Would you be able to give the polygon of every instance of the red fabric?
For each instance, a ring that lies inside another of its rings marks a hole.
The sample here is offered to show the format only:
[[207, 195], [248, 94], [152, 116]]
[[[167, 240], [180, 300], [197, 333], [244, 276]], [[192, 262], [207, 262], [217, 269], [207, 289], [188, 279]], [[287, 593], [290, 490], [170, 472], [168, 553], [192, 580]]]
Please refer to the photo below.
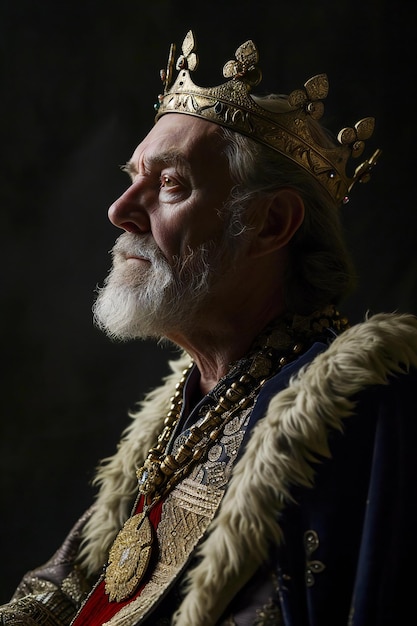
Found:
[[[100, 626], [112, 617], [125, 606], [138, 597], [147, 583], [149, 578], [149, 574], [138, 588], [134, 595], [126, 600], [119, 602], [109, 602], [108, 596], [105, 592], [105, 581], [101, 581], [89, 598], [74, 621], [72, 626]], [[150, 510], [149, 518], [155, 531], [161, 518], [162, 500]], [[136, 509], [135, 513], [141, 513], [143, 506], [143, 499], [141, 498]]]

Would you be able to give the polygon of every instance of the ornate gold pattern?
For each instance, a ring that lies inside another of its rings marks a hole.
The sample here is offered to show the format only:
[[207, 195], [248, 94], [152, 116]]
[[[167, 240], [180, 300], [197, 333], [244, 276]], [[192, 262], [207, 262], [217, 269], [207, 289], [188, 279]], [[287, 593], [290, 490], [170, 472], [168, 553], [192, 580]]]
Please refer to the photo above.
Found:
[[314, 575], [325, 570], [325, 565], [320, 561], [311, 559], [312, 554], [316, 551], [319, 546], [319, 540], [317, 532], [313, 530], [309, 530], [304, 533], [304, 545], [306, 553], [306, 567], [305, 576], [306, 584], [309, 588], [314, 585], [315, 581]]
[[[199, 471], [195, 477], [184, 479], [173, 493], [174, 499], [178, 506], [184, 509], [191, 511], [197, 515], [212, 516], [216, 510], [223, 493], [219, 486], [220, 480], [215, 478], [215, 472], [211, 471], [206, 471], [204, 477]], [[223, 478], [223, 486], [226, 465], [222, 463], [217, 466], [218, 475]], [[203, 484], [203, 479], [208, 479], [209, 486]]]
[[243, 436], [244, 435], [240, 432], [241, 433], [236, 433], [230, 436], [230, 437], [227, 444], [225, 444], [225, 449], [230, 457], [234, 457], [237, 453], [239, 449]]
[[214, 445], [210, 450], [208, 454], [208, 459], [211, 461], [215, 461], [219, 459], [223, 451], [223, 450], [222, 446], [218, 445]]
[[61, 588], [64, 593], [75, 603], [73, 604], [79, 605], [86, 595], [90, 589], [90, 585], [89, 585], [79, 567], [75, 564], [74, 568], [66, 578], [62, 581]]
[[34, 595], [29, 595], [22, 598], [2, 607], [1, 616], [1, 622], [3, 626], [66, 626], [70, 623], [76, 612], [76, 608], [61, 591], [57, 590]]
[[[224, 462], [205, 460], [196, 465], [190, 475], [179, 483], [168, 496], [163, 505], [162, 516], [156, 532], [159, 549], [159, 556], [157, 564], [140, 596], [118, 612], [105, 626], [132, 626], [141, 623], [146, 617], [149, 610], [162, 595], [167, 592], [179, 577], [190, 555], [207, 529], [219, 506], [231, 473], [234, 459], [225, 458]], [[250, 410], [245, 408], [242, 412], [246, 418], [240, 421], [242, 430], [247, 427]], [[224, 448], [227, 448], [228, 436], [222, 436]], [[213, 441], [212, 447], [218, 445]]]
[[257, 617], [252, 626], [281, 626], [284, 624], [283, 619], [281, 608], [272, 601], [267, 605], [257, 611]]
[[224, 432], [225, 435], [232, 435], [240, 431], [242, 424], [242, 418], [245, 416], [239, 415], [238, 416], [231, 420], [225, 425]]
[[304, 84], [304, 88], [293, 91], [288, 98], [288, 110], [280, 113], [272, 112], [258, 105], [250, 95], [252, 88], [260, 82], [262, 75], [257, 65], [259, 58], [257, 48], [251, 39], [236, 49], [235, 58], [224, 65], [223, 74], [228, 81], [215, 87], [205, 88], [195, 85], [190, 75], [198, 66], [194, 33], [189, 31], [184, 40], [176, 68], [180, 72], [172, 85], [172, 73], [176, 46], [171, 45], [167, 70], [161, 70], [161, 76], [164, 86], [164, 93], [158, 96], [156, 119], [167, 113], [181, 113], [196, 116], [230, 128], [272, 148], [298, 164], [312, 175], [326, 190], [335, 202], [347, 201], [347, 196], [356, 182], [368, 182], [371, 170], [382, 152], [377, 149], [370, 158], [357, 167], [352, 178], [346, 172], [346, 166], [350, 157], [360, 157], [364, 148], [364, 141], [372, 135], [374, 128], [374, 118], [368, 117], [361, 120], [352, 128], [344, 128], [338, 135], [339, 144], [332, 148], [325, 148], [317, 143], [310, 132], [308, 118], [320, 119], [324, 111], [323, 99], [328, 95], [328, 79], [324, 73], [311, 78]]
[[108, 564], [106, 572], [106, 579], [105, 589], [110, 601], [120, 601], [130, 596], [137, 587], [149, 565], [153, 540], [153, 528], [146, 513], [140, 513], [128, 519], [116, 538], [110, 551]]

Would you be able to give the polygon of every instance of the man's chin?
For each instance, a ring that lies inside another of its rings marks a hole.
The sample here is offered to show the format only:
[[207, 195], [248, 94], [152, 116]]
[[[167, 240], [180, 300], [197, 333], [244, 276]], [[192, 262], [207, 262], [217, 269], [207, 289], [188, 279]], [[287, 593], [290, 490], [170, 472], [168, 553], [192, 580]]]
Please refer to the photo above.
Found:
[[111, 339], [115, 341], [125, 342], [135, 340], [143, 340], [151, 338], [160, 338], [160, 333], [158, 333], [156, 329], [153, 329], [151, 324], [146, 324], [147, 328], [146, 329], [137, 322], [139, 320], [106, 318], [95, 313], [94, 316], [94, 324]]
[[164, 335], [164, 331], [170, 324], [172, 308], [163, 304], [162, 299], [162, 292], [144, 295], [138, 298], [136, 290], [125, 286], [109, 284], [98, 292], [97, 298], [93, 306], [93, 319], [95, 325], [113, 340], [124, 341], [153, 338], [159, 339]]

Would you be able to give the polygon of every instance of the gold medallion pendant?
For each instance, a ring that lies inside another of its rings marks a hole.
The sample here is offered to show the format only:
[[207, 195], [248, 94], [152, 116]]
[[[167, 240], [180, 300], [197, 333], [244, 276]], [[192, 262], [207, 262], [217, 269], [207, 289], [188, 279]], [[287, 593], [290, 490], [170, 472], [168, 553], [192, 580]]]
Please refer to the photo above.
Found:
[[154, 534], [151, 523], [146, 513], [140, 513], [127, 520], [125, 524], [118, 534], [110, 550], [108, 563], [105, 576], [105, 591], [109, 596], [109, 600], [119, 602], [129, 598], [138, 586], [148, 567], [151, 555]]

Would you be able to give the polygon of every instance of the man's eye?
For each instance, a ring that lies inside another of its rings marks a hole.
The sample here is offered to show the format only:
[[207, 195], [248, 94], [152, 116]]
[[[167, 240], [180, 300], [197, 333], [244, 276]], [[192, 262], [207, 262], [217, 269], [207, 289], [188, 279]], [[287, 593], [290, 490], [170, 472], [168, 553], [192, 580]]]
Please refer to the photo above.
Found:
[[162, 175], [161, 178], [161, 188], [168, 188], [172, 187], [176, 185], [176, 183], [170, 176], [166, 175]]

